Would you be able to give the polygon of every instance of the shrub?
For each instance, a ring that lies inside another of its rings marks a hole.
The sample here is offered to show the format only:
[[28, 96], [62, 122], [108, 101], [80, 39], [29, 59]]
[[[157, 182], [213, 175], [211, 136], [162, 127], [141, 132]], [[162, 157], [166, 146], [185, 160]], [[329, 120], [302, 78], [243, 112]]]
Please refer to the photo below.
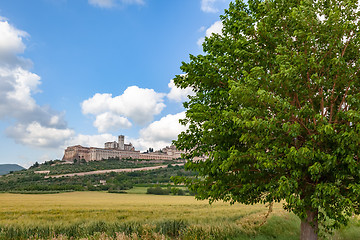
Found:
[[177, 188], [173, 187], [172, 189], [171, 187], [171, 193], [174, 195], [186, 195], [186, 192], [182, 189]]
[[164, 189], [160, 187], [151, 187], [147, 189], [147, 194], [162, 195], [169, 195], [170, 192], [169, 189]]
[[127, 192], [123, 190], [118, 190], [112, 189], [114, 190], [108, 190], [108, 193], [117, 193], [126, 194]]

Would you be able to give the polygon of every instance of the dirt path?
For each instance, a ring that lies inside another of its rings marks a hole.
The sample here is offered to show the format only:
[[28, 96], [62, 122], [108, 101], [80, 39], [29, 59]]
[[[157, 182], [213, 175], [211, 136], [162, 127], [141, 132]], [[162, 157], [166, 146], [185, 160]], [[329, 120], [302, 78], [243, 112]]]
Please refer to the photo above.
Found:
[[[159, 165], [161, 166], [145, 167], [139, 168], [121, 169], [114, 169], [102, 170], [86, 172], [73, 173], [57, 175], [53, 175], [45, 176], [45, 178], [55, 178], [66, 177], [81, 176], [99, 174], [103, 174], [113, 172], [125, 172], [144, 171], [153, 170], [162, 168], [166, 168], [169, 166], [167, 165]], [[172, 164], [172, 166], [181, 166], [185, 164], [183, 163], [179, 163], [181, 164]]]

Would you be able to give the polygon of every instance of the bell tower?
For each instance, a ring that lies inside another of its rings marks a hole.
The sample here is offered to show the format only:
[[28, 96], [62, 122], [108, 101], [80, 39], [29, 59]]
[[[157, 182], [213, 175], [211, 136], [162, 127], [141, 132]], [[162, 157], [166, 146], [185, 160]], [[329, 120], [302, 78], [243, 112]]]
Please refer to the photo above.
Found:
[[125, 150], [124, 143], [124, 135], [119, 135], [118, 138], [119, 150]]

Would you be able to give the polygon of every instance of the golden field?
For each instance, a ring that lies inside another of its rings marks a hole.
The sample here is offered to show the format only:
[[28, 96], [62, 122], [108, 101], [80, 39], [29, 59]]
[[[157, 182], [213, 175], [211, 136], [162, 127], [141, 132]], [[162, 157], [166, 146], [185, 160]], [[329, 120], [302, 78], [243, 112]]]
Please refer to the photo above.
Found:
[[[18, 194], [0, 193], [0, 239], [151, 239], [280, 239], [299, 238], [300, 220], [292, 214], [285, 212], [280, 203], [274, 204], [273, 210], [265, 224], [264, 220], [269, 208], [263, 205], [247, 205], [218, 202], [209, 205], [207, 201], [197, 201], [191, 196], [152, 195], [142, 194], [114, 194], [102, 192], [70, 192], [72, 193], [49, 194]], [[325, 236], [324, 239], [360, 239], [360, 224], [358, 219], [354, 219], [350, 227], [339, 231], [333, 236]]]
[[[262, 205], [247, 206], [239, 204], [231, 205], [228, 203], [219, 202], [209, 205], [208, 201], [197, 201], [193, 196], [150, 195], [140, 194], [115, 194], [100, 192], [70, 192], [72, 193], [50, 194], [10, 194], [8, 193], [0, 194], [0, 224], [12, 224], [53, 223], [64, 222], [68, 223], [87, 220], [91, 220], [114, 221], [118, 220], [127, 221], [137, 221], [167, 219], [184, 219], [189, 220], [194, 223], [201, 222], [208, 222], [217, 221], [222, 218], [231, 219], [235, 221], [240, 219], [245, 215], [256, 213], [266, 213], [268, 208]], [[275, 212], [283, 212], [279, 203], [274, 208]]]

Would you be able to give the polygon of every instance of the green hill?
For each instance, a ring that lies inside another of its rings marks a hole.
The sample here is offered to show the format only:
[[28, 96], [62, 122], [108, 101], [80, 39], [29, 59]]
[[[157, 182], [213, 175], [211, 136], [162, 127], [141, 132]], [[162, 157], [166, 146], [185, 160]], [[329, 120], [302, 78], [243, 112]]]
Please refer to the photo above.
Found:
[[26, 169], [16, 164], [0, 164], [0, 175], [4, 175], [10, 173], [12, 171], [19, 171], [24, 169]]
[[[171, 176], [181, 176], [194, 174], [186, 171], [183, 166], [177, 166], [175, 161], [156, 162], [131, 159], [127, 160], [111, 159], [106, 160], [90, 162], [79, 162], [71, 164], [65, 164], [59, 160], [53, 160], [40, 164], [36, 163], [27, 170], [16, 172], [0, 177], [0, 192], [19, 191], [25, 192], [36, 191], [42, 192], [49, 191], [111, 191], [113, 192], [131, 189], [135, 186], [151, 186], [154, 184], [167, 185], [172, 183]], [[162, 168], [151, 170], [143, 170], [139, 171], [135, 168], [155, 167], [160, 165]], [[107, 171], [113, 169], [127, 169], [127, 171], [121, 172], [113, 172]], [[79, 174], [84, 172], [86, 173], [103, 170], [103, 174], [96, 173], [90, 174]], [[67, 174], [67, 177], [60, 177], [55, 175]], [[76, 173], [80, 175], [75, 176], [70, 173]]]

